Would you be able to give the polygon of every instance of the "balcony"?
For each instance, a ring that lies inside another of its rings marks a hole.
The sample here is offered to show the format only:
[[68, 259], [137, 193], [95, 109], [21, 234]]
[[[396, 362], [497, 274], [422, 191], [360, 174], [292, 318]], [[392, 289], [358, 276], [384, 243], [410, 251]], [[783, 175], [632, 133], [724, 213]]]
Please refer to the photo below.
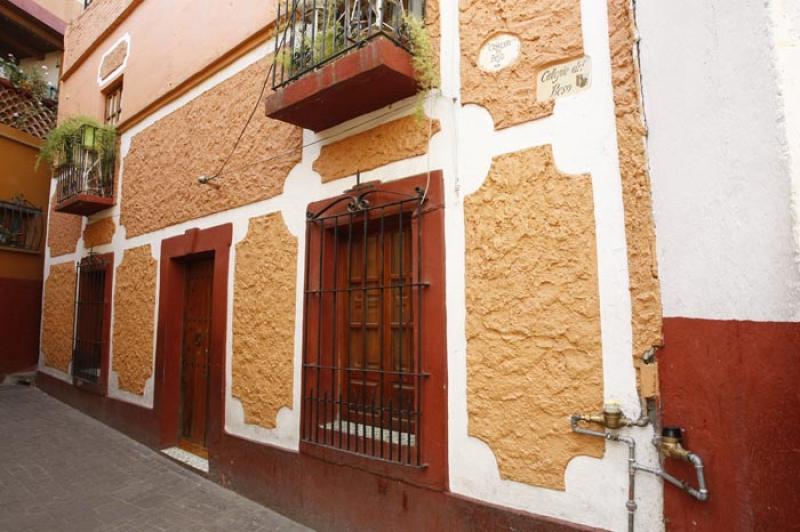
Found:
[[56, 167], [55, 174], [57, 184], [56, 211], [87, 216], [107, 208], [114, 204], [113, 187], [114, 183], [115, 149], [116, 136], [114, 132], [88, 125], [83, 125], [71, 137], [67, 138], [64, 148], [64, 161]]
[[404, 19], [407, 14], [422, 18], [424, 0], [279, 0], [277, 9], [275, 57], [272, 72], [272, 87], [275, 92], [266, 99], [266, 112], [269, 117], [316, 131], [320, 131], [416, 94], [417, 86]]
[[40, 253], [44, 232], [43, 218], [41, 209], [37, 208], [20, 195], [10, 200], [0, 200], [0, 249], [32, 253]]

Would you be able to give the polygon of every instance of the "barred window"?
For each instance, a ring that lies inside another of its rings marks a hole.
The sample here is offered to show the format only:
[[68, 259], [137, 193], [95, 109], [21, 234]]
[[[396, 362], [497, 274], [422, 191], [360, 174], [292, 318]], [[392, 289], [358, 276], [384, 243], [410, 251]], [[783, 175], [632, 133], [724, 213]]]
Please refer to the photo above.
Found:
[[107, 256], [100, 257], [92, 255], [84, 259], [78, 264], [77, 277], [73, 343], [72, 372], [73, 378], [82, 383], [99, 386], [105, 378], [104, 367], [107, 360], [107, 355], [109, 328], [109, 317], [108, 312], [110, 296], [112, 260]]
[[443, 357], [442, 352], [428, 353], [423, 349], [424, 305], [428, 284], [424, 282], [423, 231], [425, 192], [421, 186], [398, 193], [374, 184], [356, 188], [308, 213], [305, 267], [302, 441], [408, 466], [423, 467], [426, 461], [421, 434], [425, 419], [423, 393], [430, 375], [426, 370], [428, 356]]

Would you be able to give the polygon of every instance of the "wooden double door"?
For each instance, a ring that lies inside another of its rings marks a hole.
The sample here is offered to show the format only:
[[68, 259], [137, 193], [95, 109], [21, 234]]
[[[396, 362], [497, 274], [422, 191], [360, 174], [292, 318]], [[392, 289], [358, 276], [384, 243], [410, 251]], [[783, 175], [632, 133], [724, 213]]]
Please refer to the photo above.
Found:
[[203, 258], [188, 261], [185, 266], [182, 341], [181, 380], [181, 416], [180, 445], [187, 450], [202, 455], [207, 455], [207, 430], [209, 391], [209, 363], [212, 299], [213, 269], [214, 263], [213, 258]]

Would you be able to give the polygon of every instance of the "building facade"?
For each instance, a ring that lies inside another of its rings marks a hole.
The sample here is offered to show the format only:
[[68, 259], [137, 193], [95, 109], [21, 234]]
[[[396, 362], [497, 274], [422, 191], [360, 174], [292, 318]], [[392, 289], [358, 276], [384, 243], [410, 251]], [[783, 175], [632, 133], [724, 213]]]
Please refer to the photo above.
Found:
[[57, 104], [58, 68], [63, 50], [63, 38], [66, 22], [34, 1], [5, 0], [0, 3], [0, 302], [0, 381], [8, 374], [35, 369], [38, 361], [45, 237], [49, 203], [50, 173], [45, 166], [37, 166], [36, 161], [42, 140], [56, 124]]
[[[747, 121], [733, 112], [754, 96], [726, 86], [727, 66], [711, 66], [677, 98], [670, 60], [694, 73], [741, 29], [713, 12], [696, 28], [658, 22], [693, 9], [622, 0], [331, 2], [244, 0], [235, 3], [143, 0], [97, 0], [67, 29], [59, 107], [60, 120], [84, 114], [116, 127], [116, 151], [108, 157], [95, 149], [96, 130], [75, 142], [81, 157], [54, 172], [46, 255], [38, 386], [153, 447], [195, 465], [214, 480], [319, 529], [660, 529], [779, 528], [798, 516], [791, 493], [765, 500], [755, 497], [763, 472], [739, 472], [731, 485], [730, 461], [747, 437], [766, 433], [708, 419], [767, 423], [787, 441], [770, 485], [788, 488], [798, 467], [779, 413], [796, 406], [798, 299], [797, 239], [793, 236], [796, 159], [789, 140], [797, 123], [784, 93], [797, 81], [788, 68], [799, 41], [792, 18], [793, 6], [759, 6], [746, 20], [760, 20], [757, 64], [769, 81], [772, 106], [757, 131], [781, 140], [778, 153], [753, 152], [752, 169], [777, 159], [762, 187], [753, 190], [729, 181], [718, 162], [746, 180], [743, 160], [729, 158], [736, 143], [708, 140]], [[700, 108], [709, 112], [711, 132], [696, 139], [672, 128], [677, 115], [689, 122]], [[714, 86], [739, 102], [717, 117], [702, 89]], [[746, 413], [719, 406], [731, 396], [754, 399]], [[708, 205], [706, 185], [720, 198], [703, 222], [691, 223]], [[751, 258], [749, 246], [755, 239], [775, 256]], [[775, 356], [776, 372], [764, 373], [760, 356]], [[739, 215], [726, 216], [727, 200], [742, 202]], [[690, 35], [678, 60], [670, 44]], [[724, 348], [727, 366], [708, 358]], [[755, 470], [770, 460], [749, 454]], [[683, 449], [677, 432], [663, 425], [684, 426]], [[725, 367], [719, 386], [705, 387]], [[677, 477], [689, 482], [682, 490], [669, 482]]]

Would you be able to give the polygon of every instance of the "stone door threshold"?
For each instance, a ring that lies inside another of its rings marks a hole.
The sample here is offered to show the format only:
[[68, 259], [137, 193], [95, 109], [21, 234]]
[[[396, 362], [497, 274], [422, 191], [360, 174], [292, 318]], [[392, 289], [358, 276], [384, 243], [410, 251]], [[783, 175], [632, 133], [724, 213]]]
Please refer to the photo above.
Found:
[[208, 460], [182, 449], [178, 447], [172, 447], [162, 450], [161, 452], [170, 458], [193, 469], [200, 471], [206, 474], [209, 472], [209, 462]]

